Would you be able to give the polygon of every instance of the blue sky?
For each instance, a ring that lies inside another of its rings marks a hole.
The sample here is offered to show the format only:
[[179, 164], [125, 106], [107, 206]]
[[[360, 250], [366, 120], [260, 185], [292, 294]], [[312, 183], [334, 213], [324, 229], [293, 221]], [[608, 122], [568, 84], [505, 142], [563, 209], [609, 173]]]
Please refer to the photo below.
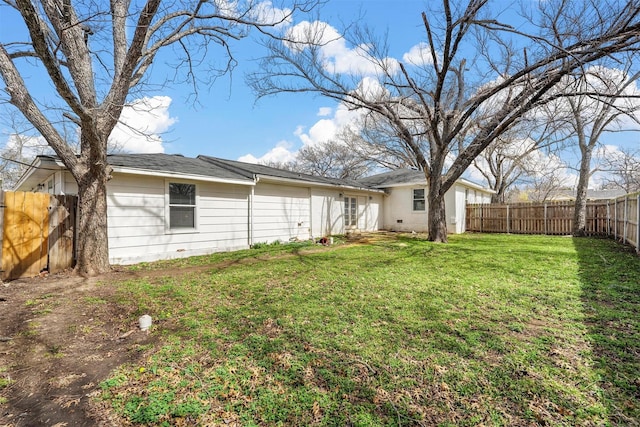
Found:
[[[123, 120], [135, 127], [138, 122], [144, 122], [147, 130], [157, 135], [149, 141], [130, 135], [120, 135], [116, 129], [116, 138], [122, 140], [126, 151], [179, 153], [188, 156], [203, 154], [231, 159], [263, 158], [282, 159], [269, 153], [277, 146], [286, 147], [289, 152], [294, 152], [303, 145], [303, 138], [321, 119], [326, 123], [334, 118], [337, 103], [314, 96], [298, 94], [284, 94], [255, 101], [255, 96], [245, 83], [245, 74], [257, 69], [258, 59], [266, 53], [255, 38], [248, 38], [231, 42], [232, 52], [238, 63], [232, 74], [219, 78], [213, 87], [199, 87], [197, 102], [194, 102], [193, 89], [188, 85], [177, 85], [166, 88], [146, 91], [144, 95], [153, 99], [154, 114], [139, 113], [142, 108], [124, 113]], [[301, 16], [291, 24], [299, 23], [301, 19], [320, 19], [337, 28], [358, 18], [382, 33], [388, 30], [391, 53], [399, 58], [413, 46], [425, 39], [421, 16], [425, 3], [420, 0], [330, 0], [310, 16]], [[15, 41], [15, 34], [24, 32], [24, 28], [18, 17], [5, 6], [0, 8], [0, 42]], [[31, 69], [25, 79], [32, 90], [36, 99], [46, 98], [50, 86], [47, 76]], [[161, 81], [174, 72], [160, 59], [154, 63], [151, 76], [155, 81]], [[314, 138], [322, 138], [317, 125]], [[3, 131], [5, 137], [12, 131], [4, 126]], [[7, 142], [0, 141], [0, 147]]]
[[[255, 70], [259, 66], [258, 59], [266, 53], [253, 37], [231, 42], [231, 49], [238, 64], [232, 74], [220, 77], [212, 87], [199, 87], [197, 103], [193, 101], [193, 88], [185, 84], [145, 91], [146, 98], [132, 101], [143, 107], [124, 110], [122, 119], [130, 125], [151, 133], [152, 138], [142, 138], [121, 128], [116, 130], [113, 135], [129, 152], [164, 152], [195, 156], [199, 154], [249, 161], [267, 160], [288, 161], [304, 143], [319, 143], [332, 137], [336, 128], [346, 123], [350, 116], [334, 101], [306, 94], [282, 94], [257, 101], [245, 82], [245, 74]], [[318, 19], [336, 28], [357, 19], [382, 34], [387, 33], [391, 57], [401, 60], [413, 47], [426, 40], [421, 14], [427, 2], [418, 0], [329, 0], [311, 17], [297, 17], [290, 25], [299, 24], [302, 19]], [[24, 30], [21, 23], [5, 6], [0, 8], [0, 42], [15, 40], [15, 34]], [[494, 3], [494, 12], [500, 21], [518, 26], [514, 0], [505, 0]], [[46, 99], [50, 84], [35, 71], [30, 71], [26, 79], [36, 98]], [[638, 133], [605, 135], [605, 143], [638, 149]], [[161, 82], [174, 71], [158, 58], [152, 69], [152, 80]], [[0, 135], [0, 147], [9, 144], [8, 131], [4, 126]], [[344, 46], [343, 56], [348, 57], [351, 46]], [[149, 104], [153, 106], [152, 112], [146, 111]]]
[[[171, 116], [179, 120], [164, 137], [166, 150], [187, 155], [202, 153], [225, 158], [236, 159], [250, 154], [257, 158], [264, 156], [278, 144], [285, 145], [292, 151], [302, 146], [302, 140], [296, 133], [307, 133], [320, 120], [332, 119], [337, 106], [335, 102], [314, 96], [299, 94], [283, 94], [256, 101], [255, 96], [245, 84], [244, 74], [258, 67], [257, 58], [264, 54], [260, 46], [252, 40], [246, 39], [233, 44], [240, 65], [233, 71], [232, 80], [228, 77], [219, 79], [213, 88], [207, 93], [201, 92], [200, 105], [196, 106], [183, 103], [186, 88], [180, 88], [168, 93], [174, 101], [170, 108]], [[392, 52], [400, 57], [423, 38], [424, 32], [421, 25], [421, 13], [424, 5], [422, 1], [350, 0], [331, 0], [319, 11], [320, 19], [336, 26], [342, 21], [346, 22], [362, 14], [368, 25], [385, 32], [388, 27]], [[321, 110], [328, 116], [319, 116]]]

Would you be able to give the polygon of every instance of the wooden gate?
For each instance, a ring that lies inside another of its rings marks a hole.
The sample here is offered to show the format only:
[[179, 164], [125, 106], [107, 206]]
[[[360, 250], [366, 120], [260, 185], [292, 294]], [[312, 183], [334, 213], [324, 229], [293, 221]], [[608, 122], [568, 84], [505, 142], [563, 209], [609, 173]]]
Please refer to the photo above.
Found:
[[1, 262], [3, 281], [24, 277], [33, 277], [45, 271], [53, 273], [73, 267], [75, 259], [75, 223], [77, 198], [73, 196], [58, 196], [45, 193], [11, 192], [0, 192], [0, 220], [2, 233]]

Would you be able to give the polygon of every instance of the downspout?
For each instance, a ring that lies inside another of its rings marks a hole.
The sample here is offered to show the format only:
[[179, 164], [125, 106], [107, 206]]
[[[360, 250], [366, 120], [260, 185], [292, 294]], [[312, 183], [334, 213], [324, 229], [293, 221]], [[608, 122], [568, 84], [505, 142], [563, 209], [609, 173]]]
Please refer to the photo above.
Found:
[[[255, 185], [251, 187], [249, 198], [249, 225], [248, 229], [249, 247], [252, 247], [254, 244], [254, 203], [255, 189]], [[256, 185], [260, 178], [256, 175], [254, 175], [254, 181]]]
[[313, 231], [313, 194], [312, 189], [313, 188], [309, 187], [309, 224], [308, 235], [311, 240], [314, 240]]

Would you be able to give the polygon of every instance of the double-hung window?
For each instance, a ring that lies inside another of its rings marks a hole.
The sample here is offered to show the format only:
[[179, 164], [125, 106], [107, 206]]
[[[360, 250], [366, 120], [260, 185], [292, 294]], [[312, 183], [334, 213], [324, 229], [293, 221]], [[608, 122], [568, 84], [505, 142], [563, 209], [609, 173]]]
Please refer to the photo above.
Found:
[[177, 231], [188, 230], [192, 230], [196, 229], [196, 184], [176, 183], [168, 182], [169, 204], [169, 229]]
[[425, 211], [426, 209], [425, 189], [413, 189], [413, 211]]

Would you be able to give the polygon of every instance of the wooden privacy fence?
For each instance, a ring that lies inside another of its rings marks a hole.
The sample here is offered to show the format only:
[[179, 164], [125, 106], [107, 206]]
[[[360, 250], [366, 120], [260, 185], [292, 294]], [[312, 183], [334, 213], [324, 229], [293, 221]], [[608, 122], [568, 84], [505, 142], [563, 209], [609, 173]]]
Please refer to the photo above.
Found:
[[[498, 204], [471, 204], [466, 206], [466, 231], [532, 234], [570, 235], [572, 232], [575, 201], [563, 202]], [[587, 203], [585, 232], [589, 235], [603, 235], [610, 236], [632, 245], [640, 252], [640, 193], [634, 193], [611, 200], [591, 201]]]
[[54, 273], [73, 266], [75, 259], [75, 226], [77, 198], [73, 196], [56, 196], [45, 193], [7, 192], [0, 192], [0, 230], [2, 230], [1, 260], [2, 280], [8, 280], [24, 277], [33, 277], [44, 271]]

